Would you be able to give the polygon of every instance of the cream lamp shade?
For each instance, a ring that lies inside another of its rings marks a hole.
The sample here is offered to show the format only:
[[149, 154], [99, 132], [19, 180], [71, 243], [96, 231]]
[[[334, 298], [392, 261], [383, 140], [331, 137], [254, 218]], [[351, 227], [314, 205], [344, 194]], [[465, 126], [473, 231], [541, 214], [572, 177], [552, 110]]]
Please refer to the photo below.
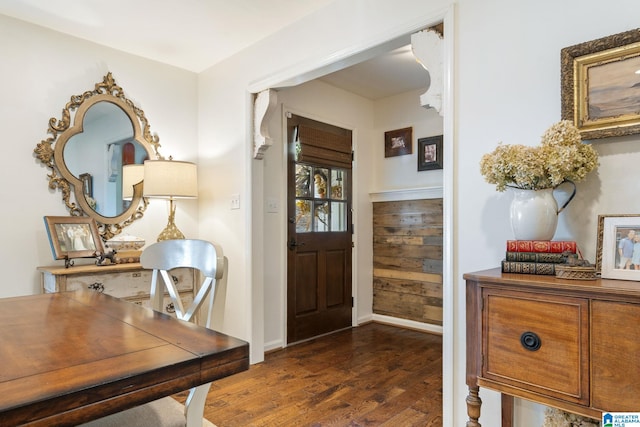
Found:
[[182, 198], [196, 198], [198, 186], [197, 183], [197, 169], [195, 163], [180, 161], [170, 160], [146, 160], [144, 163], [144, 182], [143, 193], [144, 197], [153, 198], [165, 198], [169, 199]]
[[134, 186], [144, 180], [144, 164], [130, 164], [123, 166], [123, 170], [122, 177], [123, 181], [122, 186], [122, 196], [123, 200], [132, 200], [134, 193]]
[[197, 183], [197, 169], [194, 163], [179, 161], [173, 161], [170, 156], [169, 160], [146, 160], [144, 163], [144, 177], [143, 196], [149, 198], [162, 198], [169, 199], [169, 217], [167, 226], [158, 237], [158, 241], [173, 239], [185, 239], [184, 234], [179, 230], [175, 224], [175, 208], [174, 199], [181, 198], [196, 198], [198, 186]]

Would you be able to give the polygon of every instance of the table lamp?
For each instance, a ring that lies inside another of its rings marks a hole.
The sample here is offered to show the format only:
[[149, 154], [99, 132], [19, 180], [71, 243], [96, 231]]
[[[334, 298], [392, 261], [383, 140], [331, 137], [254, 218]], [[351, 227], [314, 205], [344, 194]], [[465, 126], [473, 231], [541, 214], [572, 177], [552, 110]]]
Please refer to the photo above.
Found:
[[169, 213], [168, 224], [158, 237], [158, 241], [174, 239], [185, 239], [184, 234], [179, 230], [175, 224], [175, 208], [174, 199], [183, 198], [197, 198], [197, 169], [194, 163], [173, 160], [170, 156], [169, 160], [146, 160], [144, 163], [144, 175], [143, 196], [150, 198], [160, 198], [169, 199]]

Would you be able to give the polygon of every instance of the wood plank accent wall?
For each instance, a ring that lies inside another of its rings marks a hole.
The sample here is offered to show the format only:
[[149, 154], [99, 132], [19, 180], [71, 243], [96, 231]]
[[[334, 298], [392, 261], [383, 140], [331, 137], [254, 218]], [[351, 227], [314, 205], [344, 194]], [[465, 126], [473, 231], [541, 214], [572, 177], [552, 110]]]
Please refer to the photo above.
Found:
[[442, 285], [443, 223], [442, 198], [434, 199], [381, 202], [373, 202], [373, 314], [385, 315], [435, 325], [442, 325]]

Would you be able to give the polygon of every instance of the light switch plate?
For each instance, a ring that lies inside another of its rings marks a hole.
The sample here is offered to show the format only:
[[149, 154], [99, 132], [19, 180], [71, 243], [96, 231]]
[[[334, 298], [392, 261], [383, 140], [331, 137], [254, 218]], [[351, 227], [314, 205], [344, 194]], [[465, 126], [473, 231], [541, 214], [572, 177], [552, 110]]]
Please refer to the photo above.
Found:
[[277, 199], [273, 197], [267, 197], [266, 202], [266, 209], [267, 213], [277, 213], [279, 210], [279, 204]]
[[231, 194], [231, 209], [240, 209], [240, 194], [235, 193], [237, 194]]

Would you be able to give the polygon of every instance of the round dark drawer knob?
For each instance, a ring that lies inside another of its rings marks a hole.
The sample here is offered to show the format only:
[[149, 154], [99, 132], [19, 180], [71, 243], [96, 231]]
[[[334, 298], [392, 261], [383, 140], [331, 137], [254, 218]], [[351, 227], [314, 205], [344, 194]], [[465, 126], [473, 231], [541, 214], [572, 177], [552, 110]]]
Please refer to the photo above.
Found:
[[541, 346], [541, 340], [539, 336], [533, 332], [524, 332], [519, 339], [521, 343], [524, 348], [530, 351], [537, 351]]

